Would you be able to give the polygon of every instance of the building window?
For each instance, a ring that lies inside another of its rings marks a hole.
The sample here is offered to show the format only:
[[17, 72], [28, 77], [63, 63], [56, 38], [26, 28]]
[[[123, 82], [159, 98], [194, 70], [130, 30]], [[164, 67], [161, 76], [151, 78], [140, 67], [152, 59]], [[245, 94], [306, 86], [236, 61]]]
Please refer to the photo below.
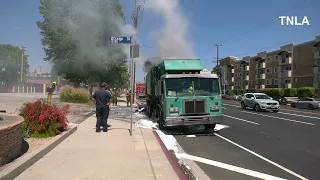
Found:
[[277, 73], [278, 71], [278, 67], [275, 67], [274, 69], [274, 73]]
[[239, 77], [242, 77], [242, 73], [239, 73]]
[[297, 65], [294, 65], [293, 68], [293, 70], [296, 70], [297, 69]]
[[267, 68], [266, 71], [267, 74], [272, 73], [272, 68]]
[[266, 60], [266, 62], [270, 62], [271, 61], [270, 57], [267, 57]]
[[277, 85], [278, 84], [278, 80], [276, 79], [274, 79], [274, 85]]
[[266, 85], [269, 85], [270, 84], [270, 80], [268, 79], [266, 79]]
[[289, 79], [285, 80], [285, 84], [287, 84], [291, 83], [291, 80], [287, 80]]
[[235, 73], [234, 77], [238, 77], [238, 73]]
[[294, 78], [294, 82], [297, 83], [298, 83], [298, 78]]
[[287, 71], [291, 70], [291, 66], [286, 66], [288, 67], [285, 67], [286, 72]]

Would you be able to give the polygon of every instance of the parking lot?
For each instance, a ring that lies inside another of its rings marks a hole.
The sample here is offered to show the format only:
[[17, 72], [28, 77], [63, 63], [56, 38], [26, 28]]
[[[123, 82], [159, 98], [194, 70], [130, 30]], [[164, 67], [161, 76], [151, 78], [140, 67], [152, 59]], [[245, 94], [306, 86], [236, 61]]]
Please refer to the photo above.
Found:
[[281, 107], [279, 113], [267, 112], [256, 112], [253, 110], [244, 110], [240, 108], [240, 102], [229, 100], [223, 100], [224, 122], [223, 124], [225, 128], [217, 132], [209, 134], [194, 134], [193, 136], [182, 134], [174, 135], [177, 141], [187, 154], [191, 155], [190, 159], [194, 160], [203, 171], [212, 179], [245, 180], [252, 179], [320, 179], [320, 142], [318, 138], [320, 137], [320, 111], [314, 110], [295, 109], [285, 105]]

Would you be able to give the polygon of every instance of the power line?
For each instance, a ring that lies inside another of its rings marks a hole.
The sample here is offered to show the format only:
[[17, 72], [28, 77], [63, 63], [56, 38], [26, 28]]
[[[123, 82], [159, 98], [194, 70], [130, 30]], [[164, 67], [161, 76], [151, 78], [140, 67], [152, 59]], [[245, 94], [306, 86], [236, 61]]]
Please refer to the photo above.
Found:
[[[228, 40], [225, 40], [219, 43], [224, 44], [225, 44], [229, 42], [232, 42], [233, 40], [241, 38], [246, 36], [254, 32], [257, 32], [263, 30], [269, 25], [274, 21], [274, 18], [273, 18], [268, 21], [267, 21], [259, 26], [249, 31], [243, 33], [239, 35], [233, 37]], [[293, 10], [297, 7], [299, 7], [301, 3], [303, 4], [309, 0], [301, 0], [299, 1], [290, 7], [290, 8], [283, 12], [280, 13], [284, 14], [282, 13], [288, 13]], [[318, 1], [319, 0], [316, 0], [312, 1], [308, 4], [307, 4], [301, 8], [293, 12], [294, 13], [298, 12], [303, 9], [314, 3]]]

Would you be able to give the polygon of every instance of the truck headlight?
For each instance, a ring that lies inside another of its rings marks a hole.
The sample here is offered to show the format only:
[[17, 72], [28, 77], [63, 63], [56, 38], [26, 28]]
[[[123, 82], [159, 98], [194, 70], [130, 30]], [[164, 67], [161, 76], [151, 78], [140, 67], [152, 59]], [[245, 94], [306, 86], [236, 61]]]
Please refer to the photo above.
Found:
[[212, 106], [214, 107], [210, 107], [210, 111], [218, 111], [219, 109], [219, 107], [217, 106]]
[[170, 108], [169, 111], [171, 113], [175, 113], [179, 112], [179, 109], [177, 108]]

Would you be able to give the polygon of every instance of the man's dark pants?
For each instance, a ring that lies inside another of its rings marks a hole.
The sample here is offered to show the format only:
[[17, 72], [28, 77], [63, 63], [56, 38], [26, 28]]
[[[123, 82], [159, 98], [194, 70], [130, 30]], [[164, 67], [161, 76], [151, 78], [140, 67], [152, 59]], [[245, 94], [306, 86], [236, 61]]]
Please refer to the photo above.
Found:
[[103, 128], [103, 130], [107, 130], [107, 119], [109, 111], [108, 112], [108, 107], [105, 105], [99, 105], [97, 106], [96, 107], [96, 118], [97, 116], [96, 130], [98, 131], [100, 130], [100, 126], [104, 127]]

